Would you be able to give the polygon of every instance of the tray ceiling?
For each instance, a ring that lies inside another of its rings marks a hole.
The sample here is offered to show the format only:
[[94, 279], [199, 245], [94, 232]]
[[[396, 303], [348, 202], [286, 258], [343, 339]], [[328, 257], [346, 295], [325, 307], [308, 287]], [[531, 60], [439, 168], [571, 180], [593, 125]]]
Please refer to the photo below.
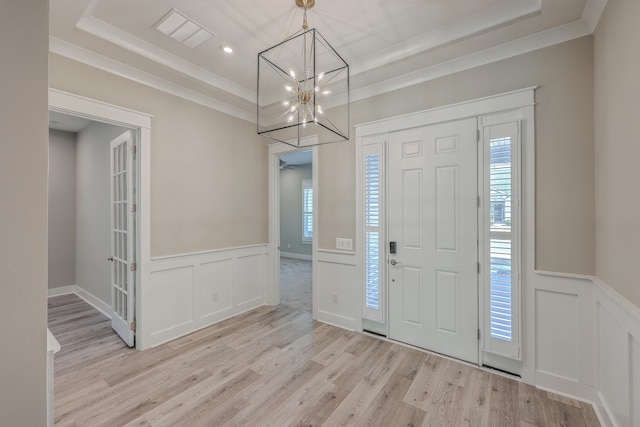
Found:
[[[255, 121], [256, 66], [257, 54], [299, 30], [302, 22], [302, 11], [289, 0], [50, 0], [50, 50], [54, 53], [121, 75], [250, 121]], [[361, 99], [441, 76], [593, 33], [607, 0], [406, 0], [395, 2], [384, 0], [317, 0], [315, 7], [308, 12], [309, 25], [316, 28], [333, 46], [350, 66], [352, 100]], [[173, 8], [213, 35], [194, 49], [153, 28]], [[235, 52], [229, 56], [219, 48], [223, 45], [231, 45]]]

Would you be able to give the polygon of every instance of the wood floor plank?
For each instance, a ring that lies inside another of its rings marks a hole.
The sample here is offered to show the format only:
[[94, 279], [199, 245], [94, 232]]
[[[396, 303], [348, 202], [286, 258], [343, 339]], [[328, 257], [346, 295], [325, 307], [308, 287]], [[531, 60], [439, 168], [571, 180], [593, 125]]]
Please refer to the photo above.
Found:
[[489, 413], [490, 373], [476, 369], [472, 369], [469, 375], [468, 381], [465, 387], [464, 396], [460, 410], [455, 420], [455, 425], [472, 427], [473, 426], [479, 426], [488, 425]]
[[63, 347], [55, 359], [55, 425], [68, 427], [121, 426], [334, 426], [338, 425], [391, 426], [597, 426], [597, 416], [590, 405], [550, 393], [484, 370], [391, 342], [313, 321], [310, 314], [285, 307], [262, 307], [143, 352], [128, 348], [111, 329], [110, 320], [74, 294], [49, 298], [49, 327]]
[[436, 426], [455, 425], [455, 421], [461, 409], [464, 395], [464, 387], [460, 384], [464, 384], [464, 378], [463, 370], [459, 369], [460, 364], [453, 362], [449, 362], [444, 369], [435, 387], [429, 395], [429, 404], [425, 410], [425, 417], [422, 424], [424, 426]]
[[379, 393], [381, 393], [386, 383], [393, 374], [405, 356], [400, 346], [391, 346], [380, 358], [371, 360], [370, 367], [366, 373], [326, 421], [326, 425], [339, 425], [354, 424], [356, 420], [369, 417], [368, 409]]
[[365, 411], [366, 416], [356, 421], [355, 425], [362, 426], [386, 426], [393, 425], [398, 426], [421, 425], [424, 419], [425, 415], [424, 411], [413, 407], [403, 402], [402, 399], [411, 385], [412, 381], [403, 376], [393, 373], [382, 387], [382, 392], [377, 394], [369, 406]]
[[257, 382], [255, 387], [245, 390], [240, 394], [249, 404], [230, 419], [230, 425], [265, 425], [277, 425], [284, 422], [280, 420], [285, 414], [280, 410], [289, 395], [302, 387], [324, 367], [319, 364], [310, 360], [296, 360], [291, 369], [274, 371], [269, 375], [265, 375]]
[[338, 377], [352, 365], [355, 356], [346, 352], [342, 352], [336, 357], [331, 359], [314, 378], [294, 393], [282, 406], [282, 410], [292, 415], [283, 419], [283, 425], [300, 426], [311, 426], [322, 425], [348, 395], [350, 390], [336, 385], [333, 380]]
[[449, 361], [432, 355], [426, 355], [410, 388], [407, 392], [403, 400], [404, 402], [424, 411], [428, 409], [432, 399], [432, 395], [441, 380]]
[[490, 379], [490, 422], [497, 427], [502, 426], [507, 427], [512, 426], [517, 424], [516, 419], [518, 388], [516, 382], [498, 375], [492, 375]]
[[533, 425], [541, 425], [539, 423], [550, 422], [550, 417], [548, 409], [548, 402], [545, 398], [546, 403], [541, 402], [542, 394], [533, 386], [523, 383], [518, 383], [518, 419], [523, 423], [527, 423]]

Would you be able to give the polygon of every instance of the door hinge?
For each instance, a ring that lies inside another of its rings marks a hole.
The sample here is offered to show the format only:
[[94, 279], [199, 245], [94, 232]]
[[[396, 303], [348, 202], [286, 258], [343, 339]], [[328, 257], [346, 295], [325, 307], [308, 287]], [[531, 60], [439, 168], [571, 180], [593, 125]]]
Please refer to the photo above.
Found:
[[481, 334], [481, 332], [479, 328], [478, 329], [478, 335], [477, 333], [478, 340], [480, 340]]
[[133, 213], [135, 213], [137, 209], [137, 207], [135, 203], [131, 205], [130, 211]]
[[137, 151], [136, 146], [134, 145], [130, 147], [130, 153], [133, 155], [135, 155]]
[[477, 207], [480, 208], [481, 206], [481, 201], [480, 196], [477, 196]]
[[477, 129], [477, 142], [480, 142], [480, 131], [481, 130]]
[[477, 272], [480, 273], [480, 262], [477, 262]]
[[137, 263], [135, 262], [131, 262], [130, 265], [130, 271], [136, 271], [137, 269]]
[[130, 323], [130, 329], [131, 331], [135, 331], [136, 323], [135, 321], [134, 321]]

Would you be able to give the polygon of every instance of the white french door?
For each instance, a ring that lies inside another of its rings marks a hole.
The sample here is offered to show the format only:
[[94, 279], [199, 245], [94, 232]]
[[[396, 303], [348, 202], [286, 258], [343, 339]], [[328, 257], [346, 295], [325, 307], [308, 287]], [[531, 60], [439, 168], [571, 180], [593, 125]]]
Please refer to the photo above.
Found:
[[128, 131], [111, 141], [110, 148], [111, 200], [111, 257], [112, 267], [111, 271], [112, 327], [130, 348], [134, 345], [135, 324], [134, 319], [135, 259], [134, 230], [135, 222], [134, 167], [134, 144], [132, 132]]
[[[387, 236], [389, 331], [390, 338], [474, 363], [478, 363], [478, 248], [477, 118], [471, 118], [389, 133], [388, 148]], [[395, 254], [391, 249], [391, 242], [395, 242]]]

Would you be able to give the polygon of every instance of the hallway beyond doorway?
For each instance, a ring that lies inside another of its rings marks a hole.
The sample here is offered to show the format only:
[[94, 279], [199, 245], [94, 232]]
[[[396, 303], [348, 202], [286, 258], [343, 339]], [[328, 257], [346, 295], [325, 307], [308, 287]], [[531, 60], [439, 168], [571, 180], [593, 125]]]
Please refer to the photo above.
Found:
[[281, 283], [280, 294], [280, 304], [297, 310], [312, 313], [312, 262], [310, 261], [285, 257], [281, 257], [280, 264]]

